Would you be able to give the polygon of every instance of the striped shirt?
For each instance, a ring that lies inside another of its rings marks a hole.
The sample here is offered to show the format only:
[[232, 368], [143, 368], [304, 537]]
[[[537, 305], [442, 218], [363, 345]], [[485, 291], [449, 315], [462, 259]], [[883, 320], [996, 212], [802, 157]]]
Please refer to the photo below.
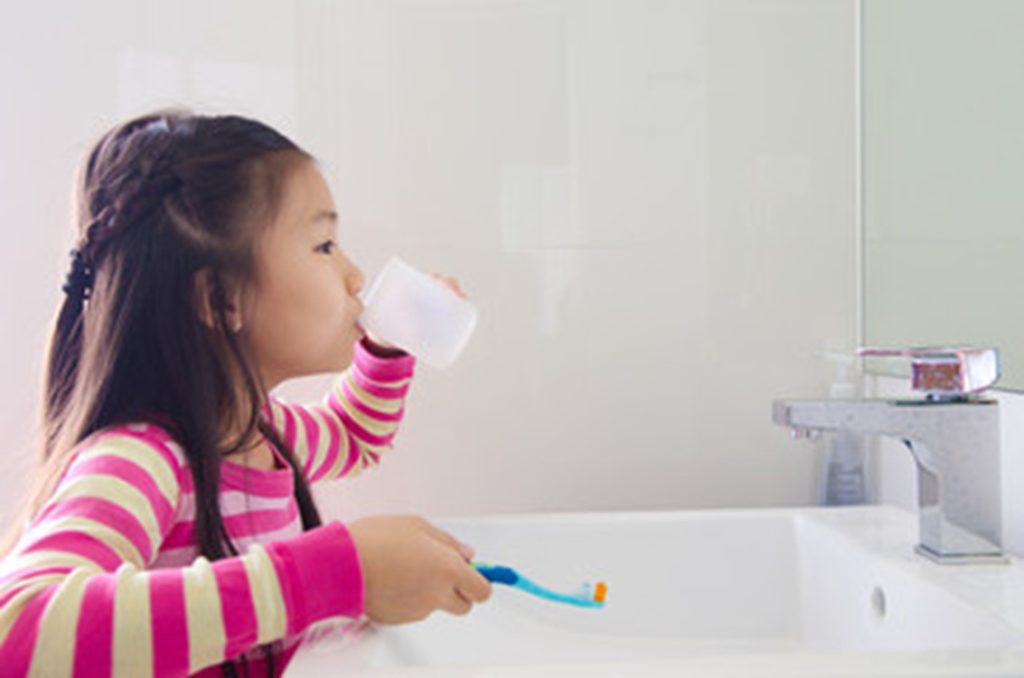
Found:
[[[190, 471], [181, 448], [165, 429], [148, 423], [105, 428], [79, 444], [61, 481], [0, 567], [0, 671], [3, 675], [78, 676], [179, 676], [200, 672], [218, 675], [221, 661], [247, 655], [251, 675], [263, 675], [257, 645], [283, 640], [274, 665], [281, 672], [308, 626], [328, 618], [361, 616], [364, 609], [362, 570], [347, 528], [336, 520], [303, 533], [290, 469], [258, 470], [225, 458], [221, 466], [220, 502], [225, 527], [241, 555], [211, 562], [199, 556], [194, 538], [195, 502]], [[297, 406], [269, 397], [262, 413], [289, 446], [309, 483], [352, 475], [374, 466], [389, 448], [402, 415], [415, 360], [410, 357], [378, 358], [358, 344], [352, 366], [341, 375], [321, 405]]]

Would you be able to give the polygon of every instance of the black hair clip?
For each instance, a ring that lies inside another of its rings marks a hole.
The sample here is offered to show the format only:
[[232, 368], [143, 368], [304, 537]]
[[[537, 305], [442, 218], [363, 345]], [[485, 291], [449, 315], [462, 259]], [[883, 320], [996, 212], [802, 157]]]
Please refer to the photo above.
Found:
[[79, 249], [75, 248], [70, 251], [72, 262], [71, 268], [62, 287], [63, 291], [70, 296], [77, 296], [81, 301], [89, 298], [93, 283], [93, 269]]

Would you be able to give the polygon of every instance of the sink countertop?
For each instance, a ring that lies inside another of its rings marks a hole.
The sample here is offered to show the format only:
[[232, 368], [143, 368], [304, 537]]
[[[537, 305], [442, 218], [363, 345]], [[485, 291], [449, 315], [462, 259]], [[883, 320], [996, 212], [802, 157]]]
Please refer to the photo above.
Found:
[[[1017, 557], [1002, 565], [936, 565], [913, 552], [919, 522], [914, 514], [888, 505], [850, 508], [748, 509], [733, 510], [509, 515], [439, 521], [440, 525], [477, 547], [483, 560], [502, 549], [541, 573], [555, 572], [572, 558], [555, 553], [558, 543], [571, 555], [614, 572], [616, 563], [627, 568], [610, 582], [608, 613], [618, 601], [620, 616], [584, 617], [525, 599], [521, 593], [495, 588], [495, 597], [463, 619], [435, 613], [427, 622], [399, 627], [364, 626], [360, 634], [335, 634], [301, 649], [288, 669], [288, 676], [458, 677], [581, 676], [716, 676], [749, 674], [799, 676], [1024, 676], [1024, 564]], [[652, 592], [632, 580], [658, 578], [642, 559], [627, 558], [631, 547], [663, 562], [676, 558], [683, 593], [671, 594], [692, 602], [691, 606], [649, 604], [631, 617], [626, 608]], [[733, 601], [699, 597], [704, 583], [727, 593], [751, 576], [755, 581]], [[603, 537], [622, 544], [622, 548], [587, 553]], [[621, 655], [600, 656], [618, 642], [624, 643]], [[640, 624], [662, 613], [664, 627]], [[749, 544], [750, 552], [729, 550]], [[669, 548], [661, 558], [653, 550]], [[758, 581], [767, 570], [771, 578]]]

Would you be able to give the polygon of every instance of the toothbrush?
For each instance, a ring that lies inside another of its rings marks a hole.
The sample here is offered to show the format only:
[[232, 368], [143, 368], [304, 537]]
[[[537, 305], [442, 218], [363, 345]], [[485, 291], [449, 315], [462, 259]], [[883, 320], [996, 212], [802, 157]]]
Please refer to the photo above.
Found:
[[514, 587], [541, 598], [552, 601], [587, 608], [604, 608], [608, 586], [603, 582], [598, 582], [595, 587], [587, 583], [583, 584], [580, 589], [572, 593], [565, 594], [552, 591], [528, 579], [510, 567], [476, 562], [472, 562], [473, 567], [490, 582]]

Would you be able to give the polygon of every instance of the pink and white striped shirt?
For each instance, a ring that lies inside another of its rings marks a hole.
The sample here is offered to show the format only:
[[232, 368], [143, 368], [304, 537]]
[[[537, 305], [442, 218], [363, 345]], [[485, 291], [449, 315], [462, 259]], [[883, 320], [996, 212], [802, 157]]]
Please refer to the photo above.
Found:
[[[361, 616], [364, 608], [362, 572], [355, 547], [345, 526], [335, 521], [303, 533], [290, 469], [257, 470], [225, 458], [221, 465], [220, 502], [226, 530], [242, 555], [211, 562], [198, 556], [193, 533], [195, 505], [191, 476], [183, 451], [167, 431], [150, 423], [106, 428], [81, 443], [57, 488], [28, 526], [14, 550], [0, 563], [0, 671], [6, 676], [177, 676], [201, 672], [219, 676], [219, 662], [246, 654], [263, 643], [284, 640], [274, 665], [279, 673], [288, 662], [306, 628], [324, 618]], [[270, 397], [263, 413], [290, 447], [309, 482], [354, 475], [374, 465], [389, 448], [400, 420], [414, 365], [412, 357], [378, 358], [359, 344], [351, 367], [343, 373], [321, 406], [296, 406]], [[262, 675], [266, 669], [257, 653], [248, 654], [250, 675]]]

